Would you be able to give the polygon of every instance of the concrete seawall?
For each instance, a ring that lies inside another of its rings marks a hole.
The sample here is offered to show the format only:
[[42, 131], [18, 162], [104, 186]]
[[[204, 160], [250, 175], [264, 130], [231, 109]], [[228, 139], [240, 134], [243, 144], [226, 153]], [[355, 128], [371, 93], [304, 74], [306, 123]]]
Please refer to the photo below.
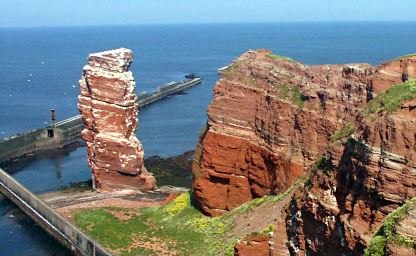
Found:
[[61, 148], [76, 141], [81, 137], [81, 133], [83, 126], [80, 116], [77, 116], [57, 123], [54, 127], [50, 126], [36, 130], [12, 136], [4, 139], [0, 141], [0, 163], [7, 161], [7, 160], [22, 156], [39, 150], [44, 150]]
[[200, 83], [201, 83], [202, 79], [203, 78], [195, 78], [188, 81], [178, 83], [168, 87], [164, 87], [162, 91], [160, 87], [159, 87], [157, 91], [151, 94], [143, 93], [138, 95], [138, 107], [143, 107], [150, 104], [154, 102], [162, 99], [170, 95], [180, 92]]
[[[81, 138], [81, 132], [83, 128], [82, 120], [80, 115], [78, 115], [59, 122], [54, 125], [16, 135], [0, 140], [0, 163], [32, 153], [37, 151], [55, 149], [59, 149], [75, 142]], [[164, 87], [163, 90], [159, 86], [157, 91], [150, 94], [146, 93], [139, 94], [137, 103], [138, 107], [143, 107], [169, 96], [187, 89], [202, 82], [202, 78], [195, 78], [190, 80], [172, 85], [168, 87]]]
[[112, 255], [101, 247], [97, 242], [90, 238], [58, 214], [37, 197], [10, 176], [4, 170], [0, 169], [0, 191], [6, 196], [48, 233], [71, 251], [74, 255], [101, 256]]

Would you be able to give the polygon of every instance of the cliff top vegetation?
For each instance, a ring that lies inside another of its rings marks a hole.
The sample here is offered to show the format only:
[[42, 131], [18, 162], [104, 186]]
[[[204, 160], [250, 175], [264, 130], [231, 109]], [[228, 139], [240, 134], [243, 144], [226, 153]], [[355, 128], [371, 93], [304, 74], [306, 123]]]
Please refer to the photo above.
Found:
[[191, 193], [184, 193], [164, 206], [158, 207], [149, 207], [137, 209], [109, 208], [84, 209], [76, 212], [74, 217], [76, 225], [89, 234], [105, 247], [117, 255], [173, 255], [201, 255], [201, 251], [206, 255], [234, 255], [234, 245], [238, 239], [243, 239], [246, 235], [273, 232], [274, 223], [269, 223], [265, 226], [259, 226], [253, 225], [247, 228], [246, 234], [237, 233], [233, 230], [236, 223], [236, 218], [243, 218], [244, 214], [254, 211], [260, 207], [270, 207], [287, 197], [289, 193], [303, 181], [305, 177], [301, 177], [293, 186], [283, 193], [275, 196], [267, 196], [255, 199], [219, 217], [206, 217], [194, 206]]
[[364, 115], [378, 114], [384, 112], [391, 113], [395, 111], [400, 108], [405, 101], [410, 100], [416, 98], [416, 80], [412, 80], [404, 83], [398, 84], [393, 86], [387, 90], [378, 95], [368, 103], [364, 110]]
[[416, 57], [416, 53], [412, 53], [414, 54], [409, 54], [398, 57], [396, 60], [399, 60], [409, 58]]

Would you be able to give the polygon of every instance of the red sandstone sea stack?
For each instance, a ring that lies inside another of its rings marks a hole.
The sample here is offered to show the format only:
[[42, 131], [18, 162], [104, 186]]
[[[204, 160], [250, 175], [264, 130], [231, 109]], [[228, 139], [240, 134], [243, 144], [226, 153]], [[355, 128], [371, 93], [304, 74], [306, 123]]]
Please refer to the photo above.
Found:
[[88, 154], [88, 163], [92, 171], [93, 182], [97, 189], [107, 191], [126, 188], [136, 188], [146, 190], [152, 190], [155, 186], [155, 178], [144, 168], [144, 153], [142, 145], [136, 136], [138, 110], [136, 105], [135, 82], [129, 67], [133, 57], [131, 50], [122, 48], [119, 49], [90, 54], [88, 58], [88, 63], [84, 68], [82, 77], [80, 81], [80, 92], [78, 108], [81, 113], [85, 128], [82, 133], [83, 138], [85, 141]]

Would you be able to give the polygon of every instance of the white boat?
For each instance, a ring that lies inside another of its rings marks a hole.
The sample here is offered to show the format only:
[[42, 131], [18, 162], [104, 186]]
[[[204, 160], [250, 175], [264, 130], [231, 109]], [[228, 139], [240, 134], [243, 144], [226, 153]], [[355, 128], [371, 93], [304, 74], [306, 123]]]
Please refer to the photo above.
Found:
[[226, 66], [222, 67], [218, 69], [218, 73], [221, 74], [221, 73], [229, 68], [229, 66]]

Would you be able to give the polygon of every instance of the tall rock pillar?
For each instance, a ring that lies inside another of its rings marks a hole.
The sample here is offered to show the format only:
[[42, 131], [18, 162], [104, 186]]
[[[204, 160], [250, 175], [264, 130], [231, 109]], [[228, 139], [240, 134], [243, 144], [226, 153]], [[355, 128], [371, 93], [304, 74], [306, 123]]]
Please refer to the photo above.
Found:
[[84, 126], [82, 136], [86, 144], [88, 155], [88, 163], [92, 171], [93, 186], [99, 190], [108, 191], [126, 188], [137, 188], [149, 191], [155, 187], [155, 178], [144, 168], [144, 153], [142, 145], [135, 135], [138, 123], [138, 112], [136, 104], [135, 83], [132, 73], [128, 70], [133, 58], [132, 51], [124, 48], [91, 54], [88, 58], [88, 63], [83, 70], [83, 75], [80, 81], [80, 92], [78, 108], [81, 113]]

